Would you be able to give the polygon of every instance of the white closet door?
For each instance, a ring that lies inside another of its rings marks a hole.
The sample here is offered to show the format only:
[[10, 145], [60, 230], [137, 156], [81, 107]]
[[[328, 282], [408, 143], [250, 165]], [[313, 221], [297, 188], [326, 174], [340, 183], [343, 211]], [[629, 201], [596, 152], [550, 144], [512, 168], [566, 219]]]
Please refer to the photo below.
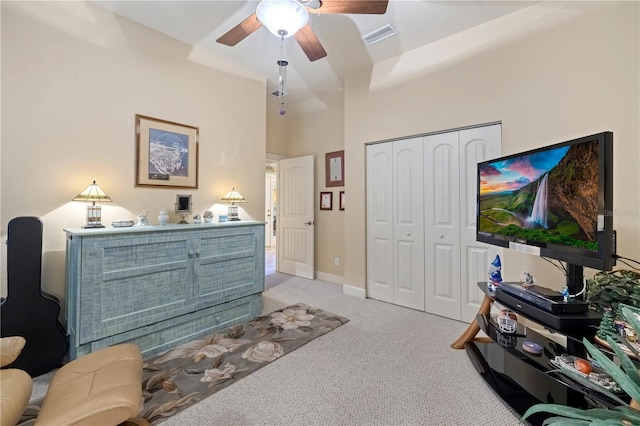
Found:
[[424, 172], [425, 250], [425, 305], [427, 312], [459, 320], [461, 315], [460, 296], [461, 289], [460, 282], [460, 184], [458, 131], [426, 136], [424, 146]]
[[393, 152], [391, 142], [366, 146], [367, 224], [367, 292], [368, 297], [392, 303], [394, 302], [394, 268], [393, 213], [392, 156]]
[[424, 293], [424, 226], [423, 203], [423, 137], [393, 142], [393, 209], [394, 227], [393, 231], [395, 272], [394, 279], [394, 303], [403, 306], [420, 310], [425, 310]]
[[477, 281], [486, 281], [490, 262], [494, 259], [496, 254], [502, 255], [502, 249], [495, 246], [477, 242], [476, 237], [477, 170], [477, 163], [486, 160], [501, 156], [501, 125], [492, 125], [459, 131], [460, 149], [460, 174], [461, 184], [460, 188], [461, 234], [461, 280], [462, 284], [461, 301], [462, 315], [460, 319], [466, 322], [471, 322], [475, 317], [484, 295], [477, 285]]

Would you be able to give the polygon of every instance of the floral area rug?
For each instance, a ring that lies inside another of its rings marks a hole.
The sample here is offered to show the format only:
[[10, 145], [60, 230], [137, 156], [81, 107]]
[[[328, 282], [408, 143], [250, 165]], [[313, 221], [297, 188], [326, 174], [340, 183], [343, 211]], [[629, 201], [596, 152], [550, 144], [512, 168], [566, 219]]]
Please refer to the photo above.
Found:
[[226, 330], [180, 346], [151, 358], [144, 360], [143, 391], [145, 402], [141, 415], [152, 424], [156, 424], [248, 375], [266, 365], [297, 349], [310, 341], [346, 323], [349, 319], [303, 304], [296, 304], [230, 328]]

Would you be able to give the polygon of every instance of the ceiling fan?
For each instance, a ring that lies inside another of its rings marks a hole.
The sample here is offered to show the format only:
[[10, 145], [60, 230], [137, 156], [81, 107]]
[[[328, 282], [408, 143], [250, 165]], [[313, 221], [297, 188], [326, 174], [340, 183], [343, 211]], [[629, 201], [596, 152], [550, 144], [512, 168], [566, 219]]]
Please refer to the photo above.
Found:
[[[234, 46], [264, 25], [274, 34], [283, 38], [293, 36], [311, 62], [315, 61], [328, 55], [316, 35], [308, 23], [308, 13], [321, 14], [383, 14], [387, 11], [388, 0], [263, 0], [258, 6], [254, 13], [215, 41], [228, 46]], [[272, 8], [286, 5], [290, 8], [286, 11], [279, 11], [269, 10]], [[298, 26], [288, 30], [284, 29], [284, 25], [291, 25], [295, 20]], [[272, 22], [272, 18], [284, 18], [285, 22], [277, 23]]]

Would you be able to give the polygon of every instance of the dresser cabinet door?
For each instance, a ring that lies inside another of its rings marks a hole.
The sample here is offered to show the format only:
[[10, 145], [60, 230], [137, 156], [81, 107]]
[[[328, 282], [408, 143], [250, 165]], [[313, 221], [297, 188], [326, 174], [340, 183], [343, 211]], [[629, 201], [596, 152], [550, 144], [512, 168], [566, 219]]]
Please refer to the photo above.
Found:
[[264, 229], [260, 227], [240, 227], [198, 232], [197, 251], [195, 270], [194, 296], [203, 299], [210, 300], [214, 303], [222, 303], [240, 297], [263, 291], [264, 287]]
[[84, 236], [82, 240], [81, 275], [80, 273], [79, 327], [80, 343], [84, 343], [153, 323], [181, 313], [185, 307], [192, 291], [193, 259], [189, 254], [195, 250], [192, 239], [186, 233], [169, 232], [163, 233], [124, 235]]

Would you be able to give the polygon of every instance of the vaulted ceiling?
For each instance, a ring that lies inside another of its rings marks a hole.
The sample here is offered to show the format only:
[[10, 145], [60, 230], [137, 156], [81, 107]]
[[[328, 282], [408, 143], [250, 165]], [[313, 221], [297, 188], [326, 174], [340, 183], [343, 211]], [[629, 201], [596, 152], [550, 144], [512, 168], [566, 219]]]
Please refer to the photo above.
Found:
[[[207, 65], [252, 78], [267, 78], [267, 97], [277, 101], [269, 92], [277, 90], [278, 68], [276, 61], [283, 56], [288, 60], [287, 75], [286, 102], [290, 104], [302, 102], [320, 96], [325, 93], [343, 90], [344, 73], [373, 65], [519, 12], [541, 2], [511, 1], [454, 1], [390, 0], [385, 15], [356, 14], [315, 14], [310, 10], [309, 24], [327, 52], [327, 57], [311, 62], [292, 38], [285, 38], [283, 53], [279, 39], [263, 26], [233, 47], [217, 43], [217, 39], [253, 13], [260, 2], [256, 0], [210, 1], [128, 1], [94, 0], [95, 3], [118, 14], [193, 46], [192, 59]], [[385, 26], [390, 24], [399, 34], [369, 46], [362, 37]]]

